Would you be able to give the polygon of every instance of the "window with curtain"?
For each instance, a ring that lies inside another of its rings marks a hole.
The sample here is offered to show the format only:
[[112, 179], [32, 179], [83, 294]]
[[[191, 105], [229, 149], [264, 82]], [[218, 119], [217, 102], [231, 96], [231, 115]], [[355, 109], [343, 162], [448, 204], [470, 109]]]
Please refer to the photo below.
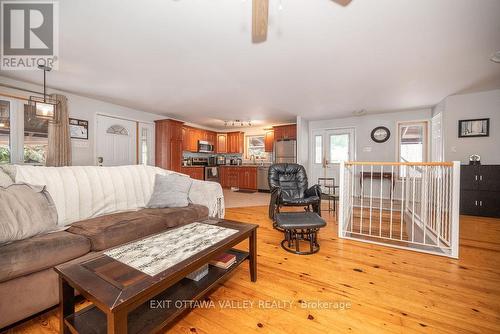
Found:
[[29, 105], [24, 105], [24, 163], [38, 165], [36, 164], [44, 165], [46, 161], [48, 146], [48, 120], [36, 117], [34, 108]]
[[10, 134], [10, 102], [6, 101], [0, 100], [0, 164], [4, 163], [8, 163], [11, 161]]

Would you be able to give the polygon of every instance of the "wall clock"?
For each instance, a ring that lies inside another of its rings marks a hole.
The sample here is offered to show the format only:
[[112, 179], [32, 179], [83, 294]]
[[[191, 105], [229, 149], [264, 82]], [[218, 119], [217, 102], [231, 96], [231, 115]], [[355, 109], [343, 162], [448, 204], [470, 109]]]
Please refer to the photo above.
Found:
[[371, 138], [374, 142], [378, 143], [382, 143], [387, 141], [390, 137], [390, 131], [387, 127], [381, 126], [374, 128], [371, 133]]

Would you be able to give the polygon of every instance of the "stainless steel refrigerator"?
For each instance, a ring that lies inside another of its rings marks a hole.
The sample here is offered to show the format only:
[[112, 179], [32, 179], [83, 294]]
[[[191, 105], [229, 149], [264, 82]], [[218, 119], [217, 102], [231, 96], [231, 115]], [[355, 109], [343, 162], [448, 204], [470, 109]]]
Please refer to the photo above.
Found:
[[275, 142], [275, 163], [296, 163], [296, 140], [284, 140]]

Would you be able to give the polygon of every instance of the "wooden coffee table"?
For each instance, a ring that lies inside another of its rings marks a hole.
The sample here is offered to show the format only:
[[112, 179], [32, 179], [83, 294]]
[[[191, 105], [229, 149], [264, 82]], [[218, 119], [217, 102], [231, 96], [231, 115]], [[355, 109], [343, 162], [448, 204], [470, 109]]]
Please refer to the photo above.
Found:
[[[101, 252], [85, 260], [75, 261], [58, 266], [54, 269], [59, 275], [59, 284], [61, 325], [61, 333], [145, 333], [156, 332], [168, 326], [182, 313], [190, 307], [186, 302], [174, 303], [178, 301], [187, 301], [200, 299], [225, 278], [240, 264], [245, 260], [249, 260], [250, 281], [255, 282], [257, 278], [257, 258], [256, 249], [257, 225], [221, 220], [213, 225], [237, 230], [236, 233], [178, 263], [154, 276], [150, 276], [110, 257]], [[197, 282], [184, 277], [223, 252], [227, 252], [236, 255], [236, 263], [226, 270], [210, 266], [208, 275]], [[75, 313], [74, 299], [75, 289], [94, 304]], [[231, 248], [246, 239], [249, 239], [249, 252]], [[170, 301], [168, 306], [159, 304], [163, 301]]]

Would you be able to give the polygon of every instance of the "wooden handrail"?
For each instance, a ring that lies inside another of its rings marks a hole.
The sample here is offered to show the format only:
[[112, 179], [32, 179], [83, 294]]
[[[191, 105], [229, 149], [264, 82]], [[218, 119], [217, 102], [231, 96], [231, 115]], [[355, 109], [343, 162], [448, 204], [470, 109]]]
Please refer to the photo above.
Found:
[[359, 165], [392, 166], [436, 166], [451, 167], [453, 166], [453, 162], [379, 162], [357, 161], [348, 161], [344, 163], [346, 164], [344, 165]]

